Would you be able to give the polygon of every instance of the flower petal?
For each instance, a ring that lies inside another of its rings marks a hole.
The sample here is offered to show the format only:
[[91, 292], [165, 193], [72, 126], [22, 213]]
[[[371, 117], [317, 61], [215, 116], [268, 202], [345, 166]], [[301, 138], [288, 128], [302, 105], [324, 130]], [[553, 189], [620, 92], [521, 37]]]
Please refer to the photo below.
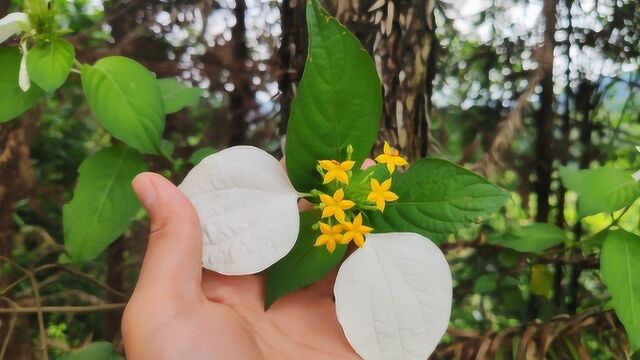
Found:
[[270, 155], [258, 148], [247, 146], [238, 146], [221, 151], [206, 158], [187, 175], [180, 188], [191, 200], [199, 215], [203, 230], [203, 267], [228, 275], [239, 275], [256, 273], [265, 269], [286, 255], [295, 244], [299, 227], [299, 217], [297, 205], [298, 194], [294, 189], [278, 161]]
[[399, 199], [398, 195], [392, 192], [386, 191], [388, 192], [383, 193], [383, 197], [385, 201], [395, 201]]
[[334, 171], [329, 171], [325, 174], [323, 183], [326, 184], [332, 182], [336, 177], [336, 172]]
[[330, 170], [334, 168], [335, 167], [331, 160], [321, 160], [320, 159], [319, 164], [324, 170]]
[[27, 14], [20, 12], [15, 12], [9, 14], [0, 20], [0, 44], [6, 40], [10, 37], [20, 32], [23, 27], [28, 27], [30, 22]]
[[379, 187], [380, 190], [382, 191], [386, 191], [390, 190], [392, 183], [392, 179], [390, 178], [386, 180], [382, 182], [382, 183]]
[[370, 234], [362, 247], [356, 250], [340, 267], [334, 288], [337, 316], [347, 339], [356, 352], [365, 359], [426, 359], [433, 351], [447, 329], [452, 303], [452, 281], [449, 267], [444, 256], [438, 247], [423, 236], [413, 233]]
[[390, 144], [386, 141], [384, 142], [383, 151], [385, 155], [390, 155], [391, 153], [391, 149]]
[[355, 161], [345, 161], [340, 164], [340, 168], [345, 171], [349, 171], [354, 167], [355, 163]]

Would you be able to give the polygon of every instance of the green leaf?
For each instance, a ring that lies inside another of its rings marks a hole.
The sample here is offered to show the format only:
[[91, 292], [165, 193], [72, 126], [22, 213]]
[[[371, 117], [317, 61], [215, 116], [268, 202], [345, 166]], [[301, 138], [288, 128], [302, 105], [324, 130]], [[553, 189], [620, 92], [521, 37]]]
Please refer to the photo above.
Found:
[[160, 153], [165, 156], [169, 158], [171, 158], [175, 150], [175, 146], [174, 143], [168, 140], [163, 139], [161, 140], [160, 149]]
[[387, 203], [384, 213], [370, 212], [369, 216], [375, 232], [415, 232], [423, 235], [437, 243], [446, 240], [448, 235], [498, 210], [509, 197], [509, 193], [480, 176], [464, 168], [443, 159], [427, 158], [416, 161], [408, 171], [396, 175], [390, 189], [399, 196], [399, 201]]
[[300, 230], [297, 241], [293, 249], [283, 258], [268, 269], [265, 296], [265, 309], [269, 308], [276, 300], [285, 295], [317, 281], [338, 265], [344, 256], [347, 246], [338, 244], [334, 252], [329, 254], [325, 246], [317, 247], [313, 246], [319, 234], [319, 230], [313, 230], [312, 226], [320, 220], [320, 214], [315, 211], [301, 212]]
[[566, 188], [579, 194], [578, 211], [581, 217], [597, 214], [603, 212], [613, 212], [631, 204], [640, 196], [640, 182], [634, 180], [629, 172], [615, 168], [609, 167], [603, 167], [595, 169], [578, 170], [565, 167], [560, 169], [560, 175], [563, 183]]
[[318, 188], [322, 180], [316, 171], [317, 161], [327, 159], [343, 160], [346, 156], [346, 147], [351, 144], [354, 150], [353, 159], [360, 163], [367, 157], [375, 141], [381, 117], [382, 101], [381, 89], [374, 62], [355, 36], [330, 15], [314, 0], [307, 3], [307, 23], [309, 31], [309, 51], [303, 75], [296, 98], [293, 102], [287, 130], [286, 153], [286, 161], [289, 176], [295, 188], [300, 191], [309, 191], [313, 188]]
[[66, 250], [75, 262], [86, 262], [98, 256], [104, 249], [127, 229], [140, 207], [131, 187], [131, 182], [136, 175], [146, 169], [146, 164], [136, 151], [123, 145], [117, 145], [100, 151], [83, 162], [79, 169], [79, 177], [72, 201], [63, 207], [63, 219]]
[[600, 262], [600, 274], [612, 297], [613, 308], [626, 329], [632, 348], [640, 349], [640, 236], [621, 230], [609, 231], [603, 246]]
[[153, 74], [140, 64], [130, 59], [123, 57], [116, 56], [100, 59], [94, 66], [82, 65], [82, 86], [90, 107], [100, 123], [115, 137], [132, 147], [144, 153], [159, 153], [161, 138], [165, 123], [165, 114], [162, 96], [159, 85]]
[[51, 93], [61, 86], [66, 80], [71, 70], [75, 56], [75, 51], [72, 45], [67, 41], [63, 39], [55, 39], [51, 41], [39, 42], [29, 52], [27, 58], [27, 66], [30, 79], [47, 92]]
[[203, 159], [217, 151], [214, 148], [210, 147], [203, 147], [193, 152], [189, 158], [188, 157], [188, 162], [194, 165], [196, 165], [200, 163]]
[[497, 281], [497, 274], [486, 274], [477, 278], [477, 279], [474, 283], [474, 293], [481, 294], [487, 294], [492, 292], [496, 289]]
[[158, 82], [162, 95], [164, 104], [165, 113], [169, 114], [177, 112], [186, 107], [193, 106], [197, 104], [202, 95], [202, 90], [199, 88], [190, 87], [174, 78], [167, 78], [163, 79], [159, 79]]
[[551, 247], [562, 243], [567, 240], [565, 231], [552, 224], [544, 223], [536, 223], [529, 225], [511, 229], [503, 233], [490, 236], [488, 240], [489, 243], [509, 248], [522, 252], [528, 252], [537, 253]]
[[547, 298], [550, 298], [552, 292], [553, 278], [553, 274], [546, 265], [540, 264], [534, 264], [531, 269], [531, 276], [530, 285], [529, 285], [531, 293]]
[[21, 56], [17, 48], [9, 47], [0, 47], [0, 123], [7, 122], [17, 117], [36, 104], [36, 103], [44, 94], [41, 89], [33, 84], [28, 92], [24, 92], [19, 88], [18, 81], [18, 77], [21, 59]]
[[120, 360], [124, 358], [116, 354], [114, 348], [112, 344], [107, 342], [94, 342], [77, 351], [73, 352], [66, 353], [60, 356], [57, 360]]

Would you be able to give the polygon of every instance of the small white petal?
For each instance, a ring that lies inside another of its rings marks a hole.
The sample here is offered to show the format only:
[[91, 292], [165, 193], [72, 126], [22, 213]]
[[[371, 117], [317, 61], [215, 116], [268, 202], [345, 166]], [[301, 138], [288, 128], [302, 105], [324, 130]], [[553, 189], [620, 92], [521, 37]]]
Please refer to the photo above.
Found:
[[27, 68], [27, 61], [28, 51], [26, 46], [22, 46], [23, 51], [19, 71], [19, 86], [25, 93], [31, 88], [31, 83]]
[[20, 12], [15, 12], [9, 14], [0, 20], [0, 44], [6, 40], [10, 37], [18, 33], [25, 27], [29, 27], [29, 19], [27, 14]]
[[197, 211], [203, 228], [203, 267], [226, 275], [241, 275], [257, 273], [264, 270], [285, 256], [293, 247], [296, 241], [299, 229], [299, 216], [297, 202], [299, 195], [292, 186], [283, 168], [275, 158], [258, 148], [247, 146], [236, 146], [209, 156], [192, 169], [179, 187], [190, 199]]
[[640, 181], [640, 170], [639, 170], [632, 175], [632, 177], [635, 179], [633, 180]]
[[452, 281], [449, 267], [444, 256], [438, 247], [425, 237], [414, 233], [369, 234], [365, 245], [354, 252], [340, 267], [334, 288], [337, 316], [347, 339], [356, 352], [366, 360], [375, 359], [426, 359], [433, 351], [448, 327], [452, 301]]

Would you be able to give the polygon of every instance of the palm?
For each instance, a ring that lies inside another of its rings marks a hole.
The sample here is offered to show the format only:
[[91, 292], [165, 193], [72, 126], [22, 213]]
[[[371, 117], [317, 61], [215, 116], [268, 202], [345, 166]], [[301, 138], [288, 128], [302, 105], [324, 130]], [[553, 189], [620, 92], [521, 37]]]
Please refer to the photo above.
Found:
[[165, 306], [174, 300], [160, 299], [143, 307], [139, 306], [132, 322], [145, 322], [143, 329], [138, 323], [135, 330], [149, 335], [138, 348], [144, 349], [144, 353], [139, 356], [133, 353], [129, 354], [131, 358], [248, 359], [300, 359], [349, 359], [357, 357], [346, 341], [335, 314], [335, 307], [329, 290], [322, 282], [280, 299], [265, 313], [263, 298], [264, 279], [260, 276], [228, 277], [205, 271], [203, 275], [201, 302], [193, 303], [189, 295], [184, 304], [179, 298], [175, 306]]
[[235, 328], [241, 335], [233, 340], [254, 344], [256, 353], [266, 358], [302, 358], [306, 359], [319, 358], [357, 358], [346, 341], [336, 317], [335, 307], [331, 294], [330, 287], [325, 285], [331, 282], [331, 278], [281, 299], [265, 313], [263, 298], [264, 279], [259, 276], [225, 277], [207, 271], [204, 275], [203, 292], [209, 302], [205, 304], [205, 308], [213, 308], [212, 312], [227, 312], [229, 321], [228, 326]]

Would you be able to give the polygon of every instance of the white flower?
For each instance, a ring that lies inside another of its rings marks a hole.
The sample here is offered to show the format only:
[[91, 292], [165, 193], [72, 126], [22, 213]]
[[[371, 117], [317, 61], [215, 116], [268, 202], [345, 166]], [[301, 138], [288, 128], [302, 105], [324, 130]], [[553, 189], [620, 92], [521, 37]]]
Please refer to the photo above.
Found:
[[9, 14], [0, 20], [0, 44], [12, 36], [22, 31], [27, 30], [30, 26], [28, 15], [24, 13], [20, 12], [16, 12]]
[[[12, 36], [23, 31], [27, 31], [30, 27], [29, 19], [27, 14], [20, 12], [16, 12], [9, 14], [0, 20], [0, 44]], [[22, 57], [19, 73], [19, 86], [25, 92], [29, 90], [30, 86], [30, 80], [28, 75], [26, 62], [28, 51], [25, 42], [21, 43]]]

